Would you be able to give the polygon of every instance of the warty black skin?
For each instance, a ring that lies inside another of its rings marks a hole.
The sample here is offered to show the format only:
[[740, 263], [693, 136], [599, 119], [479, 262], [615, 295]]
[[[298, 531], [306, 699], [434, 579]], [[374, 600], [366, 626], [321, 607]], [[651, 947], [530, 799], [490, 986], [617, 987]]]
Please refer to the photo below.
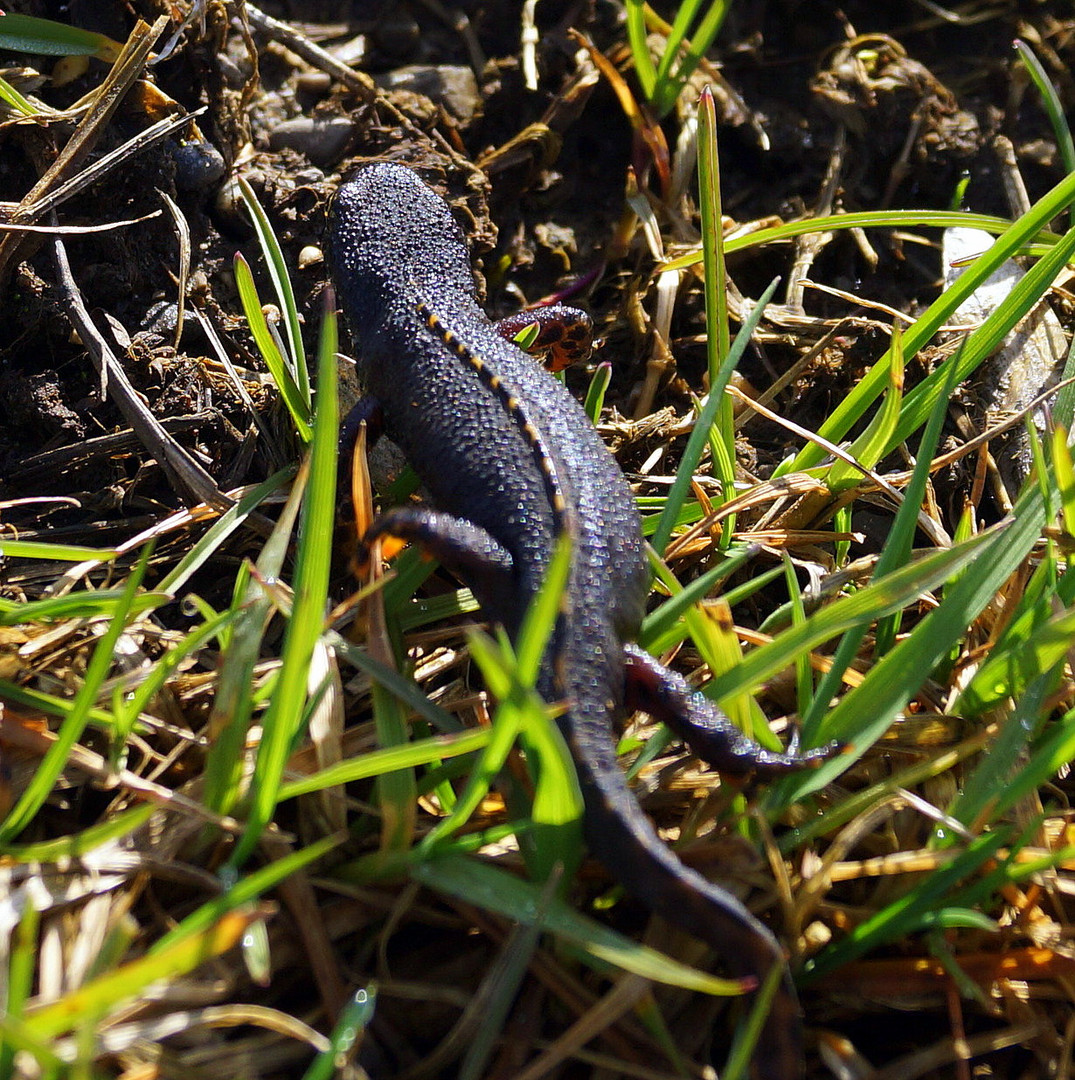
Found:
[[[435, 510], [397, 509], [381, 517], [370, 532], [417, 540], [469, 583], [489, 617], [514, 634], [545, 573], [558, 531], [572, 533], [572, 566], [562, 615], [545, 659], [539, 688], [546, 700], [569, 703], [560, 723], [576, 763], [585, 806], [585, 833], [591, 849], [630, 893], [654, 911], [713, 945], [732, 974], [762, 979], [777, 964], [785, 972], [755, 1054], [754, 1075], [769, 1080], [791, 1080], [803, 1071], [799, 1005], [777, 940], [739, 901], [682, 864], [662, 842], [630, 793], [616, 756], [612, 722], [629, 703], [671, 723], [678, 733], [726, 773], [769, 775], [810, 764], [822, 754], [774, 755], [741, 736], [724, 714], [634, 645], [650, 581], [632, 491], [579, 404], [526, 354], [500, 336], [478, 304], [465, 240], [445, 204], [409, 169], [392, 163], [369, 166], [338, 190], [331, 221], [330, 250], [338, 293], [354, 339], [361, 381], [383, 412], [384, 431], [404, 452], [430, 494]], [[494, 393], [468, 357], [499, 378], [502, 388]], [[554, 481], [541, 468], [545, 456], [551, 460]], [[562, 514], [553, 506], [558, 493], [566, 505]], [[537, 433], [527, 439], [523, 423]]]

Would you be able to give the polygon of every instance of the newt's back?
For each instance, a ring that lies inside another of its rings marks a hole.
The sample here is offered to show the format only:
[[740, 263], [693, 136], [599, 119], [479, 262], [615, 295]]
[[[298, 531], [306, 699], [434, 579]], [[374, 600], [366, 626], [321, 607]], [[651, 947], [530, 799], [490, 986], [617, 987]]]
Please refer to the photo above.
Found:
[[593, 632], [591, 656], [603, 648], [602, 622], [617, 640], [634, 636], [641, 619], [647, 578], [638, 519], [629, 487], [582, 409], [563, 386], [518, 348], [501, 337], [478, 305], [465, 240], [445, 204], [408, 168], [385, 164], [368, 167], [338, 191], [332, 247], [338, 285], [355, 336], [361, 380], [384, 407], [386, 433], [400, 445], [440, 509], [479, 524], [513, 556], [519, 588], [510, 609], [489, 612], [513, 630], [544, 574], [556, 529], [544, 477], [516, 419], [468, 363], [450, 349], [420, 310], [426, 308], [496, 378], [514, 399], [555, 464], [574, 523], [574, 559], [570, 590], [571, 612]]

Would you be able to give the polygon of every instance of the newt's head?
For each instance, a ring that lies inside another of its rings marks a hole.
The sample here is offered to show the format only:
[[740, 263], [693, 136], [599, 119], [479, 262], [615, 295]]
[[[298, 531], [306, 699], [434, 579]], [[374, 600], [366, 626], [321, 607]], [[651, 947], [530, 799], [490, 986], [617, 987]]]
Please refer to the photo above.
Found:
[[474, 301], [474, 284], [465, 238], [446, 205], [412, 170], [399, 164], [381, 163], [366, 167], [338, 189], [330, 218], [330, 255], [335, 280], [354, 331], [360, 338], [381, 329], [386, 320], [406, 308], [413, 310], [414, 294], [436, 299], [439, 307], [451, 309], [456, 298]]

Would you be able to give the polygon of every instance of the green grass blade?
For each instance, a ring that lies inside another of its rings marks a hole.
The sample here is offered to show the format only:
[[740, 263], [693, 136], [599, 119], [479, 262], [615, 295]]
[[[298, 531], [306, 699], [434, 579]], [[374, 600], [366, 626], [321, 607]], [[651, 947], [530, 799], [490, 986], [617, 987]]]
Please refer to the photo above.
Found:
[[598, 364], [591, 379], [584, 402], [584, 408], [592, 423], [597, 424], [602, 410], [607, 390], [611, 380], [612, 364], [605, 361]]
[[[0, 1032], [3, 1036], [4, 1045], [13, 1051], [22, 1050], [28, 1055], [36, 1071], [30, 1075], [40, 1076], [42, 1080], [64, 1080], [71, 1075], [70, 1064], [57, 1055], [53, 1048], [54, 1040], [41, 1038], [32, 1033], [25, 1022], [5, 1010], [0, 1010]], [[16, 1072], [13, 1068], [2, 1075], [21, 1079], [27, 1072]]]
[[[947, 811], [950, 816], [977, 831], [1013, 806], [1010, 789], [1014, 784], [1020, 787], [1020, 799], [1046, 782], [1055, 772], [1051, 745], [1030, 764], [1024, 760], [1026, 748], [1041, 726], [1047, 713], [1044, 704], [1056, 681], [1051, 670], [1030, 681], [1003, 725], [1000, 733], [964, 784]], [[1069, 751], [1075, 729], [1069, 721], [1057, 726], [1052, 735]], [[1050, 771], [1043, 773], [1042, 765]]]
[[707, 87], [702, 93], [699, 102], [699, 132], [698, 176], [704, 274], [704, 293], [706, 308], [707, 366], [711, 387], [719, 380], [722, 360], [729, 354], [730, 340], [727, 301], [727, 274], [724, 254], [720, 184], [719, 156], [717, 150], [716, 113], [711, 91]]
[[[859, 686], [844, 697], [823, 720], [812, 741], [836, 738], [850, 743], [846, 754], [824, 763], [810, 775], [791, 776], [772, 786], [766, 796], [773, 806], [785, 807], [828, 783], [868, 749], [885, 732], [895, 716], [920, 687], [923, 678], [940, 662], [988, 603], [992, 602], [1004, 582], [1022, 563], [1040, 535], [1044, 522], [1044, 503], [1039, 489], [1027, 489], [1017, 503], [1010, 526], [988, 535], [988, 541], [976, 548], [975, 573], [966, 573], [914, 630], [869, 671]], [[901, 571], [895, 571], [885, 581], [894, 580]]]
[[958, 882], [976, 873], [994, 857], [1000, 847], [1010, 840], [1009, 830], [1003, 830], [975, 839], [952, 863], [923, 876], [920, 882], [901, 897], [867, 919], [853, 930], [845, 940], [831, 947], [815, 959], [807, 962], [801, 982], [805, 985], [871, 951], [911, 933], [927, 924], [939, 904], [956, 886]]
[[[412, 847], [417, 813], [417, 786], [413, 769], [406, 768], [381, 774], [377, 780], [376, 797], [381, 819], [381, 851], [387, 853], [408, 851]], [[410, 733], [406, 714], [397, 698], [391, 694], [379, 683], [374, 683], [371, 689], [374, 723], [379, 746], [388, 749], [406, 746]]]
[[[942, 395], [947, 376], [945, 369], [948, 363], [955, 363], [957, 381], [962, 381], [995, 352], [1006, 336], [1040, 301], [1057, 275], [1075, 254], [1075, 228], [1073, 228], [1021, 278], [1012, 291], [981, 325], [966, 338], [962, 349], [907, 394], [901, 414], [885, 452], [892, 450], [924, 423], [938, 396]], [[961, 276], [955, 285], [963, 281]]]
[[209, 808], [220, 814], [231, 813], [242, 799], [247, 753], [245, 748], [254, 704], [254, 671], [260, 657], [272, 607], [272, 595], [263, 583], [279, 579], [305, 488], [306, 472], [301, 470], [258, 558], [256, 580], [244, 563], [233, 586], [230, 610], [236, 613], [235, 619], [227, 624], [231, 631], [222, 660], [219, 678], [207, 727], [210, 746], [206, 761], [204, 801]]
[[267, 215], [245, 177], [238, 176], [238, 185], [244, 203], [252, 219], [281, 310], [284, 314], [290, 355], [289, 368], [295, 380], [298, 392], [309, 411], [311, 402], [310, 383], [302, 340], [299, 313], [284, 254]]
[[532, 962], [542, 931], [543, 913], [556, 888], [557, 878], [553, 876], [545, 883], [537, 918], [533, 925], [514, 927], [504, 946], [498, 953], [489, 972], [483, 977], [480, 990], [483, 995], [484, 1008], [459, 1067], [458, 1080], [481, 1080], [490, 1075], [490, 1062], [502, 1038], [509, 1013]]
[[572, 540], [570, 533], [566, 532], [557, 539], [542, 585], [526, 613], [514, 648], [518, 664], [518, 677], [522, 685], [529, 688], [536, 684], [546, 647], [552, 636], [562, 605], [571, 570]]
[[[3, 1005], [3, 1010], [9, 1017], [22, 1018], [26, 1004], [30, 1000], [33, 990], [38, 952], [37, 948], [40, 923], [40, 913], [36, 904], [32, 901], [25, 904], [18, 922], [7, 946], [8, 958]], [[16, 1075], [14, 1071], [14, 1058], [19, 1046], [5, 1037], [4, 1031], [0, 1027], [0, 1076], [7, 1077]]]
[[[999, 790], [994, 789], [996, 798], [989, 807], [991, 820], [995, 821], [1011, 813], [1012, 809], [1032, 796], [1062, 770], [1066, 769], [1075, 758], [1075, 712], [1069, 711], [1061, 721], [1052, 726], [1041, 740], [1031, 748], [1029, 759], [1011, 780]], [[1032, 703], [1028, 702], [1026, 708], [1020, 710], [1025, 716], [1013, 715], [1010, 722], [1016, 724], [1023, 720], [1032, 722], [1037, 719], [1030, 711]]]
[[[757, 687], [794, 663], [799, 655], [847, 630], [901, 608], [921, 595], [946, 581], [961, 568], [982, 557], [1005, 533], [983, 533], [954, 548], [932, 552], [857, 591], [834, 602], [814, 613], [804, 622], [785, 631], [769, 643], [750, 652], [736, 669], [706, 685], [705, 693], [717, 699]], [[836, 733], [825, 732], [824, 739], [834, 737]]]
[[660, 555], [666, 546], [690, 487], [692, 476], [701, 456], [724, 396], [724, 392], [732, 373], [742, 356], [767, 304], [774, 293], [778, 283], [775, 279], [765, 291], [741, 327], [721, 366], [717, 377], [711, 385], [709, 395], [696, 420], [652, 540], [653, 547]]
[[[715, 476], [720, 481], [723, 501], [734, 499], [736, 463], [734, 418], [731, 399], [724, 391], [731, 372], [722, 381], [721, 364], [730, 351], [727, 275], [723, 243], [720, 179], [715, 107], [711, 91], [706, 87], [700, 95], [698, 117], [698, 175], [703, 255], [706, 322], [707, 366], [711, 393], [719, 396], [717, 423], [707, 428]], [[720, 547], [728, 547], [735, 527], [734, 516], [724, 523]]]
[[[866, 428], [854, 441], [849, 448], [849, 454], [860, 464], [871, 470], [881, 460], [891, 444], [899, 417], [903, 396], [904, 374], [904, 362], [901, 333], [897, 324], [893, 329], [892, 343], [888, 353], [890, 364], [888, 386], [881, 406], [871, 419]], [[826, 475], [826, 482], [831, 492], [838, 493], [859, 484], [864, 476], [860, 470], [839, 457], [833, 463]]]
[[[793, 221], [725, 240], [725, 254], [732, 254], [754, 247], [777, 242], [787, 242], [801, 235], [861, 228], [907, 229], [912, 227], [949, 228], [975, 228], [994, 235], [1003, 234], [1013, 226], [1009, 219], [957, 211], [946, 211], [919, 209], [894, 209], [826, 215]], [[701, 246], [669, 260], [660, 267], [661, 272], [687, 269], [702, 262]], [[1044, 219], [1040, 229], [1026, 247], [1042, 254], [1058, 240], [1058, 236], [1047, 231], [1044, 226], [1049, 219]], [[1020, 248], [1019, 254], [1027, 253]]]
[[994, 647], [989, 656], [956, 701], [953, 708], [957, 714], [974, 717], [1002, 704], [1005, 699], [1020, 700], [1030, 683], [1063, 662], [1075, 637], [1075, 611], [1068, 610], [1058, 614], [1043, 625], [1033, 626], [1022, 640], [1008, 643], [1006, 647]]
[[1056, 479], [1056, 494], [1059, 500], [1059, 510], [1065, 531], [1070, 535], [1075, 535], [1075, 464], [1068, 441], [1070, 435], [1064, 426], [1058, 425], [1053, 429], [1051, 442], [1052, 456]]
[[105, 562], [116, 558], [120, 552], [116, 548], [101, 549], [78, 545], [67, 545], [36, 541], [22, 541], [6, 538], [0, 540], [0, 557], [17, 558], [48, 559], [67, 562], [80, 562], [94, 560]]
[[308, 443], [311, 438], [309, 405], [283, 357], [267, 323], [249, 265], [240, 253], [235, 255], [234, 262], [235, 278], [242, 306], [252, 335], [261, 355], [275, 382], [303, 442]]
[[51, 20], [18, 14], [2, 14], [0, 18], [0, 48], [16, 52], [55, 56], [88, 55], [109, 62], [115, 59], [122, 46], [105, 35]]
[[[0, 679], [0, 699], [59, 718], [62, 722], [68, 718], [75, 705], [71, 700]], [[89, 711], [89, 722], [98, 726], [104, 730], [110, 730], [113, 722], [112, 713], [98, 707], [92, 707]]]
[[490, 727], [452, 735], [440, 735], [402, 745], [376, 750], [323, 769], [300, 780], [289, 781], [281, 786], [280, 801], [379, 776], [386, 773], [403, 769], [413, 769], [444, 760], [481, 751], [488, 746], [494, 733]]
[[673, 74], [673, 68], [681, 59], [681, 47], [704, 0], [680, 0], [671, 26], [667, 34], [663, 51], [657, 64], [653, 90], [650, 100], [657, 115], [662, 118], [673, 108], [679, 89], [684, 85], [677, 72]]
[[328, 836], [277, 859], [240, 878], [218, 896], [198, 907], [153, 944], [149, 951], [150, 956], [166, 953], [175, 946], [210, 931], [231, 913], [246, 906], [293, 875], [324, 858], [341, 842], [340, 837]]
[[565, 535], [557, 543], [544, 581], [525, 615], [514, 652], [506, 641], [498, 648], [485, 634], [470, 634], [471, 653], [491, 691], [500, 701], [493, 720], [492, 736], [451, 814], [440, 822], [424, 839], [421, 846], [427, 853], [470, 818], [499, 774], [515, 741], [521, 738], [535, 782], [531, 816], [534, 823], [535, 853], [534, 877], [545, 881], [557, 861], [569, 867], [578, 859], [581, 846], [573, 826], [581, 817], [581, 803], [569, 753], [535, 688], [548, 641], [554, 631], [571, 566], [571, 539]]
[[[999, 266], [1013, 255], [1051, 220], [1067, 209], [1075, 198], [1075, 173], [1064, 179], [997, 238], [993, 246], [975, 261], [905, 332], [902, 342], [905, 356], [912, 357], [926, 344], [955, 311]], [[886, 352], [839, 405], [820, 429], [820, 435], [832, 442], [839, 442], [855, 422], [861, 418], [887, 382], [890, 358]], [[922, 385], [906, 397], [898, 438], [903, 438], [924, 421], [929, 411]], [[823, 460], [824, 450], [810, 443], [780, 473], [805, 470]], [[1027, 291], [1026, 281], [1046, 259], [1042, 259], [1021, 281], [1016, 291]], [[934, 373], [933, 393], [945, 377], [943, 368]], [[1057, 266], [1062, 266], [1071, 252], [1061, 251]], [[1038, 296], [1042, 295], [1044, 288], [1038, 283]], [[912, 416], [916, 423], [907, 421]]]
[[658, 63], [656, 75], [658, 86], [667, 81], [672, 67], [676, 60], [680, 46], [686, 38], [692, 24], [705, 0], [680, 0], [666, 38], [666, 47]]
[[[654, 106], [658, 116], [664, 117], [674, 108], [679, 94], [696, 69], [718, 34], [729, 9], [731, 0], [712, 0], [708, 10], [687, 45], [685, 53], [681, 54], [679, 41], [670, 36], [669, 44], [658, 68], [658, 75]], [[666, 77], [662, 77], [661, 71], [667, 57], [670, 62], [678, 56], [679, 62], [674, 71], [666, 72]], [[695, 14], [691, 11], [691, 22]]]
[[[466, 823], [481, 804], [504, 765], [525, 720], [518, 708], [497, 708], [485, 747], [469, 777], [468, 782], [451, 813], [436, 824], [422, 840], [419, 850], [428, 854]], [[501, 673], [507, 664], [495, 655], [495, 649], [488, 651], [481, 636], [475, 634], [471, 641], [472, 656], [484, 672], [491, 671], [496, 679], [498, 669]], [[507, 691], [503, 684], [500, 690]]]
[[275, 810], [286, 760], [301, 725], [308, 696], [307, 678], [314, 649], [324, 629], [333, 532], [336, 510], [336, 465], [339, 418], [335, 361], [337, 330], [331, 290], [327, 292], [319, 352], [317, 405], [310, 456], [310, 476], [305, 495], [296, 558], [294, 603], [286, 634], [278, 683], [263, 720], [263, 734], [255, 766], [250, 811], [246, 830], [229, 862], [238, 867], [248, 858]]
[[169, 602], [171, 598], [160, 593], [143, 593], [131, 600], [127, 597], [124, 589], [108, 589], [94, 592], [80, 592], [21, 603], [5, 601], [0, 605], [0, 626], [12, 626], [21, 624], [59, 622], [70, 619], [114, 618], [122, 609], [130, 615], [142, 614]]
[[63, 860], [75, 860], [87, 855], [102, 846], [129, 834], [145, 823], [155, 813], [159, 812], [159, 807], [149, 803], [143, 803], [128, 810], [117, 813], [96, 825], [68, 836], [24, 845], [0, 844], [0, 853], [17, 863], [42, 862], [59, 862]]
[[42, 110], [37, 107], [15, 89], [7, 80], [0, 78], [0, 99], [8, 104], [11, 108], [25, 116], [37, 116]]
[[161, 580], [159, 590], [175, 597], [199, 569], [209, 563], [226, 539], [245, 524], [266, 499], [273, 495], [294, 477], [294, 469], [290, 467], [279, 471], [241, 496], [237, 502], [221, 514], [190, 549]]
[[147, 710], [153, 699], [178, 670], [180, 663], [201, 648], [233, 621], [237, 613], [229, 610], [211, 618], [183, 636], [181, 640], [172, 643], [168, 649], [150, 668], [141, 682], [130, 692], [117, 709], [113, 740], [122, 745], [133, 731], [140, 715]]
[[328, 635], [328, 642], [340, 657], [368, 675], [376, 682], [383, 686], [412, 711], [428, 722], [438, 731], [445, 734], [458, 732], [461, 728], [459, 719], [434, 703], [406, 676], [370, 656], [367, 652], [333, 631]]
[[656, 79], [656, 71], [649, 52], [644, 14], [644, 0], [626, 0], [626, 18], [628, 39], [635, 68], [644, 97], [648, 100], [652, 100]]
[[[914, 470], [874, 571], [873, 580], [877, 581], [907, 563], [911, 556], [920, 508], [924, 500], [930, 476], [929, 470], [948, 412], [948, 400], [955, 387], [956, 365], [952, 365], [945, 386], [945, 392], [936, 402], [919, 445]], [[846, 632], [834, 653], [829, 671], [820, 679], [810, 707], [802, 716], [802, 735], [809, 745], [813, 745], [821, 719], [839, 690], [845, 672], [857, 655], [868, 628], [865, 623]], [[883, 619], [878, 631], [877, 655], [883, 655], [891, 647], [896, 621], [899, 617], [898, 611]]]
[[1075, 171], [1075, 147], [1063, 104], [1052, 81], [1029, 45], [1024, 41], [1016, 39], [1014, 46], [1041, 98], [1042, 105], [1047, 115], [1055, 136], [1064, 171], [1068, 173]]
[[[721, 996], [738, 994], [742, 989], [739, 984], [700, 972], [626, 938], [579, 913], [566, 903], [555, 898], [546, 903], [542, 915], [543, 927], [596, 959], [665, 984]], [[445, 856], [420, 863], [411, 869], [412, 876], [422, 884], [527, 925], [533, 924], [541, 910], [542, 894], [540, 886], [525, 882], [504, 871], [475, 860], [458, 856]]]
[[30, 824], [47, 799], [66, 764], [71, 751], [89, 722], [91, 707], [96, 703], [106, 678], [114, 663], [117, 642], [126, 629], [129, 612], [144, 576], [153, 549], [147, 546], [138, 563], [132, 570], [124, 589], [124, 598], [118, 606], [106, 630], [94, 650], [73, 705], [61, 724], [56, 740], [43, 757], [32, 779], [0, 826], [0, 844], [8, 843]]
[[161, 980], [174, 980], [236, 945], [250, 920], [240, 916], [232, 916], [215, 924], [193, 940], [182, 942], [168, 950], [154, 953], [130, 962], [68, 994], [59, 1000], [32, 1013], [26, 1021], [26, 1028], [39, 1038], [53, 1038], [76, 1027], [86, 1015], [102, 1016], [108, 1011], [138, 996], [152, 984]]
[[[689, 609], [712, 593], [717, 584], [741, 569], [757, 555], [757, 548], [750, 546], [723, 553], [725, 557], [716, 565], [685, 586], [681, 584], [664, 562], [649, 548], [650, 562], [657, 578], [670, 591], [671, 596], [644, 619], [638, 642], [655, 655], [670, 647], [683, 637], [678, 628], [681, 618]], [[669, 634], [674, 640], [667, 638]]]
[[781, 965], [773, 964], [762, 983], [751, 1006], [750, 1012], [731, 1049], [721, 1075], [724, 1080], [742, 1080], [750, 1075], [750, 1064], [762, 1033], [775, 995], [780, 985], [784, 973]]
[[355, 1045], [373, 1020], [377, 998], [377, 984], [372, 982], [356, 991], [337, 1018], [329, 1038], [329, 1047], [315, 1058], [303, 1075], [302, 1080], [331, 1080], [345, 1072], [344, 1063], [350, 1060]]

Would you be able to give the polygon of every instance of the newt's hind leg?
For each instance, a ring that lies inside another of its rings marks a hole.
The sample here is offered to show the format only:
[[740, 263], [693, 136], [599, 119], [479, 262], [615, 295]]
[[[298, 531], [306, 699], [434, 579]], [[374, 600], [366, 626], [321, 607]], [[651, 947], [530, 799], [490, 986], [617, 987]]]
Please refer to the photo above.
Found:
[[756, 776], [764, 778], [815, 766], [838, 751], [838, 743], [796, 754], [770, 751], [746, 737], [723, 712], [701, 693], [695, 690], [678, 674], [664, 667], [637, 645], [629, 643], [624, 646], [626, 699], [628, 708], [641, 710], [667, 725], [698, 756], [724, 774], [737, 777]]
[[359, 554], [365, 560], [369, 547], [376, 539], [392, 538], [414, 544], [458, 576], [472, 588], [481, 603], [496, 611], [510, 610], [510, 600], [516, 589], [513, 573], [514, 563], [511, 554], [487, 532], [470, 521], [423, 507], [397, 507], [378, 516], [364, 536]]

